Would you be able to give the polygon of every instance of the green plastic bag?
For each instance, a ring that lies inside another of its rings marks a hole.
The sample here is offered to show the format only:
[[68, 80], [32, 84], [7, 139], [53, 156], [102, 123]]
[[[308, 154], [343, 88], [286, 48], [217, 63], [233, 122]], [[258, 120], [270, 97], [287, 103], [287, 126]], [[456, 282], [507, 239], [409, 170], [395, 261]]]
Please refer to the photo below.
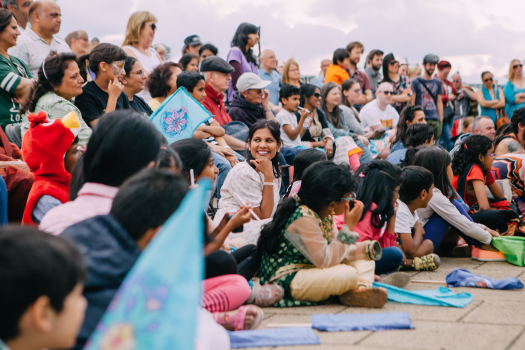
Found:
[[492, 237], [492, 245], [503, 253], [508, 262], [515, 265], [520, 266], [525, 266], [525, 237], [509, 236], [502, 236], [498, 237]]

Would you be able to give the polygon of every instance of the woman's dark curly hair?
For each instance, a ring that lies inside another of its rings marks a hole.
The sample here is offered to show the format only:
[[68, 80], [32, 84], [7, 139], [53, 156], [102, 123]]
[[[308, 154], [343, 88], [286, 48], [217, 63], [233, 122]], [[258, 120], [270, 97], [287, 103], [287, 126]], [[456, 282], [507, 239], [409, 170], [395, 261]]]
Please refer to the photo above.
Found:
[[279, 247], [279, 238], [285, 228], [288, 218], [292, 215], [299, 205], [304, 205], [316, 212], [326, 208], [331, 202], [340, 202], [345, 195], [356, 190], [357, 186], [350, 173], [346, 168], [329, 161], [324, 161], [313, 164], [307, 168], [302, 179], [301, 188], [297, 194], [300, 199], [299, 203], [293, 198], [285, 198], [278, 207], [274, 217], [273, 221], [264, 226], [257, 243], [258, 250], [262, 253], [277, 254]]
[[477, 164], [485, 174], [487, 170], [483, 169], [483, 165], [479, 157], [481, 155], [485, 156], [494, 146], [494, 142], [484, 135], [471, 135], [462, 142], [459, 149], [455, 154], [451, 165], [454, 175], [462, 175], [468, 164]]
[[[48, 92], [53, 91], [61, 85], [64, 75], [64, 73], [68, 68], [71, 62], [76, 62], [77, 56], [73, 53], [62, 53], [58, 54], [55, 52], [51, 52], [49, 56], [45, 59], [44, 63], [40, 68], [38, 72], [38, 79], [31, 92], [31, 98], [28, 103], [23, 106], [20, 111], [20, 114], [24, 114], [28, 111], [34, 113], [37, 102], [42, 96]], [[44, 65], [45, 71], [45, 75], [43, 70]]]
[[171, 69], [173, 67], [177, 67], [182, 70], [181, 66], [177, 63], [171, 62], [166, 62], [156, 67], [148, 77], [147, 86], [152, 98], [159, 97], [167, 97], [167, 96], [171, 90], [171, 87], [168, 82], [173, 73]]
[[359, 187], [356, 196], [357, 200], [363, 202], [364, 207], [361, 221], [365, 217], [366, 213], [371, 210], [372, 204], [376, 203], [377, 207], [372, 212], [371, 223], [374, 228], [382, 228], [387, 221], [395, 214], [393, 202], [394, 191], [396, 187], [400, 185], [401, 168], [385, 160], [375, 160], [359, 167], [354, 175], [354, 179], [358, 181]]

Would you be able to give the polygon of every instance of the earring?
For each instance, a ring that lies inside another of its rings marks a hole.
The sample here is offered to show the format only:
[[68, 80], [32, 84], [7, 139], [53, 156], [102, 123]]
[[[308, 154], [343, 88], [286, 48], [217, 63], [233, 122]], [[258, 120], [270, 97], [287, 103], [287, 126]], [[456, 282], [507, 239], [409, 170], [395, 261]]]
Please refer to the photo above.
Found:
[[331, 214], [331, 215], [335, 215], [336, 214], [333, 208]]
[[127, 82], [125, 80], [124, 85], [127, 85]]

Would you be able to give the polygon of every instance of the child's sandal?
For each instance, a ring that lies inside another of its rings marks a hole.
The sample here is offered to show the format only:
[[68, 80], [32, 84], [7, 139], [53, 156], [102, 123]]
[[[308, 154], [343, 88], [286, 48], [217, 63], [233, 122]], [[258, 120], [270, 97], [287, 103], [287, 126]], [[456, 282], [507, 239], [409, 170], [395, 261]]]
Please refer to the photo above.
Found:
[[413, 260], [412, 267], [417, 271], [433, 271], [437, 269], [440, 265], [440, 259], [438, 255], [432, 253], [421, 257], [417, 257], [413, 258]]
[[272, 283], [259, 286], [254, 286], [252, 289], [252, 295], [247, 303], [256, 305], [260, 307], [265, 307], [272, 306], [279, 302], [283, 299], [285, 293], [283, 287], [277, 284]]
[[233, 318], [228, 312], [219, 312], [213, 314], [215, 321], [219, 324], [223, 326], [227, 329], [233, 329], [233, 331], [238, 331], [245, 330], [244, 326], [246, 317], [248, 311], [256, 311], [255, 317], [251, 325], [247, 330], [256, 329], [260, 325], [264, 317], [264, 313], [262, 309], [257, 306], [253, 305], [246, 305], [238, 308]]

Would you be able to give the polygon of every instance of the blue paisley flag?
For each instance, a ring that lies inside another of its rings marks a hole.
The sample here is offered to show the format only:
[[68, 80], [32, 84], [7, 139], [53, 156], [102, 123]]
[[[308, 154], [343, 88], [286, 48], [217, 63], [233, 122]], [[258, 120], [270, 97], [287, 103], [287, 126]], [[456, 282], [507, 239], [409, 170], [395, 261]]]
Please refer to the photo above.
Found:
[[180, 87], [177, 91], [166, 99], [161, 105], [149, 118], [156, 128], [161, 132], [168, 142], [169, 145], [181, 139], [191, 138], [198, 126], [212, 117], [210, 113], [188, 93], [184, 87]]
[[195, 343], [197, 313], [201, 292], [201, 282], [204, 276], [203, 253], [204, 220], [202, 208], [207, 192], [211, 187], [210, 180], [200, 180], [198, 186], [188, 193], [178, 209], [166, 222], [141, 255], [127, 275], [125, 279], [84, 349], [89, 350], [119, 350], [144, 349], [167, 350], [193, 350]]

